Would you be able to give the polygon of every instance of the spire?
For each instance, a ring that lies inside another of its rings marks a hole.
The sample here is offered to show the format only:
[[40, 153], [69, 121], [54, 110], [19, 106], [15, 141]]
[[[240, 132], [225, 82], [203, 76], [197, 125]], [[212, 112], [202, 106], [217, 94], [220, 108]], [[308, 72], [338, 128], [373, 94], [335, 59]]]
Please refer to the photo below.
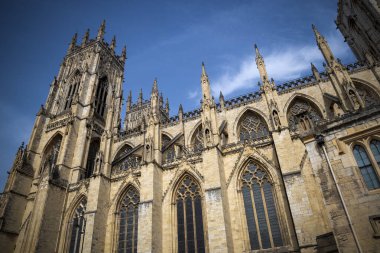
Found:
[[110, 47], [113, 53], [114, 53], [114, 51], [116, 47], [116, 36], [114, 35], [112, 39]]
[[204, 63], [202, 61], [202, 68], [201, 81], [202, 93], [204, 102], [208, 100], [211, 100], [211, 92], [209, 80], [206, 72]]
[[126, 47], [124, 44], [124, 48], [123, 46], [121, 57], [120, 60], [124, 63], [126, 59]]
[[166, 114], [170, 115], [169, 114], [169, 108], [170, 110], [169, 105], [169, 100], [170, 99], [166, 98], [165, 109]]
[[138, 99], [138, 105], [140, 105], [141, 107], [143, 100], [143, 93], [141, 88], [140, 91]]
[[73, 50], [76, 45], [77, 39], [77, 33], [75, 33], [72, 38], [68, 51], [71, 52], [69, 51]]
[[129, 112], [131, 108], [132, 100], [132, 91], [130, 90], [127, 100], [127, 109], [126, 107], [127, 112]]
[[313, 23], [312, 28], [314, 32], [317, 44], [322, 54], [325, 59], [326, 62], [330, 67], [334, 61], [335, 63], [336, 61], [332, 52], [327, 42], [323, 36], [321, 35], [317, 29]]
[[254, 45], [255, 49], [256, 56], [255, 58], [257, 67], [259, 71], [261, 80], [262, 80], [263, 84], [267, 83], [268, 77], [264, 60], [261, 54], [260, 53], [258, 48], [256, 44]]
[[89, 34], [90, 30], [88, 29], [87, 29], [85, 34], [82, 40], [81, 46], [83, 47], [87, 43], [89, 38]]
[[183, 108], [181, 103], [179, 106], [178, 114], [179, 120], [181, 123], [183, 119]]
[[319, 83], [320, 80], [320, 75], [318, 70], [312, 62], [311, 65], [311, 69], [313, 74], [315, 78]]
[[224, 97], [222, 93], [222, 91], [220, 91], [219, 100], [220, 105], [223, 110], [225, 106], [225, 102]]
[[97, 40], [103, 40], [103, 39], [105, 32], [105, 21], [104, 19], [100, 26], [98, 32], [97, 36]]

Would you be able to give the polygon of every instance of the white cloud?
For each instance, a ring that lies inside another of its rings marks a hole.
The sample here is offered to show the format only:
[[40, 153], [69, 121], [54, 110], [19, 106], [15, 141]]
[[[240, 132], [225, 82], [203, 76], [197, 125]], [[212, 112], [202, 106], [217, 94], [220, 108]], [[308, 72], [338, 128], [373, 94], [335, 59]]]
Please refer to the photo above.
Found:
[[[283, 81], [298, 78], [310, 71], [310, 62], [319, 64], [323, 59], [323, 57], [316, 44], [314, 43], [310, 45], [305, 45], [296, 47], [291, 45], [285, 46], [282, 45], [278, 46], [279, 49], [263, 55], [269, 76], [275, 79], [275, 81]], [[254, 54], [242, 59], [238, 71], [234, 72], [229, 71], [223, 74], [212, 83], [212, 89], [214, 96], [218, 95], [221, 90], [224, 95], [228, 95], [236, 91], [253, 87], [259, 80], [259, 75], [254, 58]], [[347, 54], [349, 49], [345, 43], [335, 34], [327, 38], [330, 46], [336, 57], [341, 57]], [[229, 66], [223, 66], [224, 69], [233, 69]]]
[[194, 99], [198, 97], [198, 90], [194, 90], [196, 91], [189, 91], [188, 94], [188, 98], [190, 99]]

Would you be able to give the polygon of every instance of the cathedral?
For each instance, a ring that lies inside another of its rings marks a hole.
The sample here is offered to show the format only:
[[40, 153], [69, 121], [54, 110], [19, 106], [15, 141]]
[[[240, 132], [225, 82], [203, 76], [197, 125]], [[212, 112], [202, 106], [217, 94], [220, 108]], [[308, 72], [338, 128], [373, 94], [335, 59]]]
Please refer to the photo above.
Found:
[[141, 93], [133, 103], [132, 94], [127, 94], [125, 116], [121, 117], [123, 94], [124, 65], [126, 60], [126, 48], [119, 54], [115, 52], [115, 39], [108, 43], [104, 40], [105, 26], [103, 21], [94, 39], [86, 32], [80, 42], [75, 34], [57, 74], [51, 84], [46, 101], [37, 114], [29, 141], [18, 149], [3, 192], [0, 196], [0, 252], [35, 253], [69, 252], [74, 253], [107, 252], [219, 253], [308, 252], [380, 252], [380, 8], [378, 0], [339, 0], [336, 24], [357, 57], [359, 62], [345, 65], [335, 56], [323, 34], [314, 25], [311, 30], [325, 62], [323, 71], [311, 64], [311, 75], [283, 83], [276, 83], [266, 69], [265, 58], [255, 45], [255, 59], [260, 75], [260, 90], [226, 100], [221, 93], [217, 100], [212, 96], [205, 64], [200, 67], [201, 102], [197, 110], [169, 112], [169, 104], [160, 94], [157, 80], [153, 81], [150, 97], [147, 101]]

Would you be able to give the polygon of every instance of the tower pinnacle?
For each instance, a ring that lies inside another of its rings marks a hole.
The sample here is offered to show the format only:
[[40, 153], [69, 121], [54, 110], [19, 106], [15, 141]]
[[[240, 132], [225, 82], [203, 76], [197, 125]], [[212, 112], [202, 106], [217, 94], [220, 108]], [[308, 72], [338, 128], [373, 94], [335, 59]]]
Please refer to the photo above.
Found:
[[85, 34], [82, 40], [81, 46], [83, 47], [88, 41], [89, 37], [89, 33], [90, 31], [91, 30], [87, 29]]
[[211, 92], [209, 80], [206, 72], [204, 63], [202, 61], [202, 70], [201, 79], [201, 83], [203, 98], [204, 102], [207, 101], [211, 101]]
[[330, 66], [332, 66], [332, 62], [336, 62], [335, 58], [326, 40], [320, 33], [317, 29], [315, 25], [313, 23], [312, 27], [313, 31], [314, 32], [317, 44], [322, 54], [325, 59], [326, 63]]
[[264, 60], [256, 44], [254, 45], [255, 49], [256, 56], [255, 58], [258, 70], [259, 70], [261, 81], [262, 79], [263, 84], [264, 84], [268, 81], [268, 77]]
[[111, 43], [110, 47], [113, 53], [114, 53], [114, 51], [116, 47], [116, 36], [114, 35], [112, 40]]
[[68, 51], [70, 52], [76, 45], [77, 41], [77, 33], [75, 33], [72, 38]]
[[105, 32], [105, 21], [104, 19], [100, 26], [98, 32], [97, 36], [97, 40], [103, 40], [103, 39]]

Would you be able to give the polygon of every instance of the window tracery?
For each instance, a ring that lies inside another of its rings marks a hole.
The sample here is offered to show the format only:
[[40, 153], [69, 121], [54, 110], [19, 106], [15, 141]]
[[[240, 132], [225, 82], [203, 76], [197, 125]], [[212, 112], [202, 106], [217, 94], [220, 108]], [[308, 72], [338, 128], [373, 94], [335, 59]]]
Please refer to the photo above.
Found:
[[379, 99], [375, 92], [374, 91], [370, 91], [368, 88], [361, 86], [363, 85], [358, 85], [356, 84], [355, 86], [359, 95], [363, 102], [366, 108], [367, 107], [373, 106], [379, 104]]
[[87, 200], [84, 198], [79, 204], [77, 208], [75, 210], [72, 218], [69, 223], [69, 228], [68, 230], [70, 234], [69, 237], [69, 253], [77, 253], [82, 252], [83, 242], [85, 231], [86, 225], [86, 221], [84, 216], [86, 209]]
[[323, 119], [322, 118], [318, 111], [306, 101], [300, 100], [301, 99], [296, 99], [293, 103], [291, 107], [289, 108], [288, 117], [289, 127], [291, 131], [294, 131], [307, 132], [313, 129], [317, 122], [318, 122]]
[[73, 102], [74, 97], [76, 94], [78, 90], [80, 83], [80, 78], [81, 78], [79, 74], [76, 74], [72, 80], [71, 80], [68, 91], [67, 90], [66, 98], [63, 110], [66, 110], [70, 108]]
[[[175, 156], [176, 156], [175, 152], [175, 148], [173, 143], [171, 146], [166, 148], [166, 149], [163, 153], [163, 162], [165, 163], [169, 163], [175, 160]], [[162, 137], [162, 147], [164, 147], [172, 140], [167, 135], [163, 134]]]
[[196, 130], [193, 135], [193, 141], [192, 145], [193, 145], [194, 152], [198, 152], [202, 151], [204, 146], [204, 142], [203, 137], [204, 139], [202, 125], [200, 125]]
[[240, 129], [240, 141], [253, 140], [265, 136], [269, 134], [268, 128], [266, 124], [262, 118], [255, 113], [253, 112], [248, 112], [243, 115], [239, 125]]
[[[141, 162], [141, 157], [137, 155], [131, 154], [130, 153], [133, 149], [130, 145], [126, 145], [118, 152], [120, 153], [116, 156], [115, 161], [118, 161], [119, 159], [123, 159], [114, 165], [113, 172], [117, 172], [126, 171], [138, 168], [140, 166]], [[126, 157], [123, 157], [128, 154], [130, 154]]]
[[57, 135], [51, 142], [47, 148], [46, 149], [44, 157], [44, 160], [41, 167], [40, 173], [47, 173], [55, 178], [59, 176], [58, 174], [57, 176], [58, 171], [56, 167], [56, 165], [59, 153], [62, 140], [62, 136], [61, 135]]
[[117, 253], [137, 253], [138, 219], [138, 208], [140, 201], [140, 196], [137, 190], [133, 187], [129, 187], [126, 192], [126, 193], [121, 202], [120, 207], [118, 214], [119, 222], [118, 245]]
[[178, 239], [177, 244], [178, 248], [178, 252], [191, 253], [191, 252], [200, 253], [205, 252], [205, 244], [202, 209], [202, 199], [199, 185], [197, 183], [193, 178], [188, 175], [186, 175], [181, 181], [176, 192], [177, 227], [177, 235]]
[[244, 205], [245, 214], [251, 250], [266, 249], [283, 246], [283, 240], [275, 203], [273, 189], [273, 185], [266, 171], [264, 170], [254, 163], [250, 162], [245, 168], [240, 178], [242, 185], [241, 189]]

